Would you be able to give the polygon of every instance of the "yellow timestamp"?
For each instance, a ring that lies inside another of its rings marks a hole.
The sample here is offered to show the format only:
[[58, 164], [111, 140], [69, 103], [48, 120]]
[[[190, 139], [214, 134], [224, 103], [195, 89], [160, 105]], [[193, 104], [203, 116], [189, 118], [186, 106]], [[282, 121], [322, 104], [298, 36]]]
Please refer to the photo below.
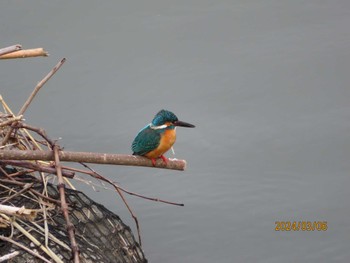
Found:
[[275, 221], [275, 231], [326, 231], [328, 228], [327, 221]]

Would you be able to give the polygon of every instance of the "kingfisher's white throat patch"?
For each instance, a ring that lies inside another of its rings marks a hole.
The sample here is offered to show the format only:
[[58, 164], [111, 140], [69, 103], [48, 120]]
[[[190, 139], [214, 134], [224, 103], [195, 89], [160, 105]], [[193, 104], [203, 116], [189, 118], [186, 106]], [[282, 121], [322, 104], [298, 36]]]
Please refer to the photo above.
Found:
[[163, 129], [168, 127], [166, 124], [158, 126], [156, 126], [152, 124], [150, 124], [150, 128], [154, 130]]

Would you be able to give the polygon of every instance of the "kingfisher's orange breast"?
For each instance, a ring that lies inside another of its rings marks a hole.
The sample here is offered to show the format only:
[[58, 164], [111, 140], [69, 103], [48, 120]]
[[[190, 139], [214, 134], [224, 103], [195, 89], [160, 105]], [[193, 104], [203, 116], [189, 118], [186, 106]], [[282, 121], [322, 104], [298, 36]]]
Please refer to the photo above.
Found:
[[161, 136], [160, 143], [158, 147], [154, 150], [151, 151], [144, 155], [147, 157], [153, 159], [158, 158], [166, 152], [172, 147], [175, 142], [176, 138], [176, 130], [174, 129], [167, 129]]

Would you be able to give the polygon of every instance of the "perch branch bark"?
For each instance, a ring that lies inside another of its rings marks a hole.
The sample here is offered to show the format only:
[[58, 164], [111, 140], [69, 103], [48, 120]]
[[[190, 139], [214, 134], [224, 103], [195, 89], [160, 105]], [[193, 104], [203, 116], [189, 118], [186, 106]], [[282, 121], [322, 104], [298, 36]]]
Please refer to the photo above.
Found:
[[[79, 152], [59, 151], [59, 157], [60, 161], [69, 162], [82, 162], [86, 163], [107, 164], [117, 165], [136, 166], [153, 167], [151, 160], [144, 157], [131, 155], [121, 154], [94, 153], [90, 152]], [[52, 151], [41, 151], [19, 150], [0, 150], [0, 160], [35, 160], [50, 161], [54, 161], [54, 155]], [[157, 159], [156, 164], [156, 168], [162, 168], [176, 170], [185, 170], [186, 166], [186, 160], [170, 159], [166, 165], [161, 159]]]

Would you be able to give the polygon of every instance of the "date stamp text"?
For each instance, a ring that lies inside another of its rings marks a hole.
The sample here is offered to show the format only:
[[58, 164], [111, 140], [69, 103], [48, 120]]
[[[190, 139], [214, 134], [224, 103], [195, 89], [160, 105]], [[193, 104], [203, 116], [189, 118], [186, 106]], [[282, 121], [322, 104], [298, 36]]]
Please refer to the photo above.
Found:
[[275, 231], [324, 231], [328, 230], [327, 221], [275, 221]]

